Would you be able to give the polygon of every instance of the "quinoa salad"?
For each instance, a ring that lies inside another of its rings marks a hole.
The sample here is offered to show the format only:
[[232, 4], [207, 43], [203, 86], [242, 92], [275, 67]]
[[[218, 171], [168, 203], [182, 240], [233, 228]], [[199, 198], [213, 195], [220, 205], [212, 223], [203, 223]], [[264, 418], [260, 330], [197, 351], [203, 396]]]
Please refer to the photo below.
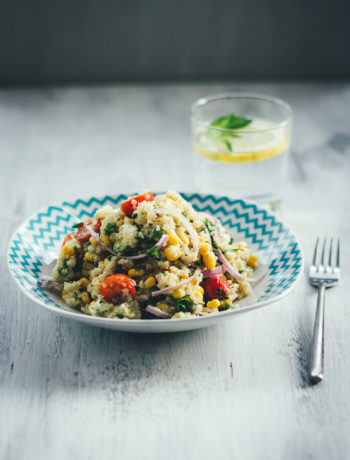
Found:
[[108, 318], [133, 319], [160, 319], [193, 318], [220, 312], [238, 307], [238, 301], [251, 293], [252, 285], [258, 281], [253, 276], [258, 264], [258, 256], [249, 249], [243, 241], [236, 241], [215, 217], [197, 211], [175, 191], [169, 191], [165, 194], [154, 196], [151, 191], [129, 198], [117, 208], [105, 206], [97, 210], [92, 218], [74, 225], [74, 229], [64, 239], [52, 276], [39, 281], [43, 288], [56, 288], [68, 306], [89, 315]]

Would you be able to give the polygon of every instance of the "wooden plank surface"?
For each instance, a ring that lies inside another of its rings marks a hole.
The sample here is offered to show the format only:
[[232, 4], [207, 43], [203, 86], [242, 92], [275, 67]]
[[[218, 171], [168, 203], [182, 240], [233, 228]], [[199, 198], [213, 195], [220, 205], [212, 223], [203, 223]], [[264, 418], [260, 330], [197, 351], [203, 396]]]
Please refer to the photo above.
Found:
[[[350, 363], [348, 356], [350, 348], [349, 265], [350, 84], [236, 84], [133, 86], [0, 91], [0, 208], [2, 220], [0, 291], [0, 456], [7, 460], [30, 459], [185, 459], [219, 458], [224, 459], [349, 459]], [[6, 265], [5, 256], [10, 235], [22, 220], [44, 205], [65, 199], [132, 191], [144, 188], [194, 190], [188, 108], [199, 96], [233, 90], [250, 90], [282, 97], [292, 105], [295, 115], [293, 146], [289, 164], [282, 215], [301, 241], [308, 262], [316, 236], [340, 236], [342, 240], [342, 279], [339, 286], [326, 293], [325, 381], [312, 388], [306, 378], [317, 293], [304, 278], [288, 297], [264, 309], [236, 317], [221, 326], [180, 334], [151, 336], [118, 333], [88, 326], [57, 317], [39, 308], [17, 290]]]

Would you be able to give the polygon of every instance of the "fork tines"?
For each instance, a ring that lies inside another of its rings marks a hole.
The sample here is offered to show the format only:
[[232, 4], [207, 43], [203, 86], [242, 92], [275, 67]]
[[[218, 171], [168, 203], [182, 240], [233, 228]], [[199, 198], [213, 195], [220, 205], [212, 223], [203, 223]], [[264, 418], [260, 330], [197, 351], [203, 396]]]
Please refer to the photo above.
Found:
[[[340, 242], [339, 237], [335, 242], [332, 237], [328, 243], [327, 238], [323, 238], [322, 250], [320, 252], [319, 248], [320, 238], [318, 237], [316, 241], [313, 258], [312, 264], [313, 266], [324, 267], [325, 265], [325, 257], [327, 246], [328, 246], [329, 255], [328, 256], [328, 268], [340, 268]], [[336, 243], [336, 251], [334, 257], [334, 247]]]

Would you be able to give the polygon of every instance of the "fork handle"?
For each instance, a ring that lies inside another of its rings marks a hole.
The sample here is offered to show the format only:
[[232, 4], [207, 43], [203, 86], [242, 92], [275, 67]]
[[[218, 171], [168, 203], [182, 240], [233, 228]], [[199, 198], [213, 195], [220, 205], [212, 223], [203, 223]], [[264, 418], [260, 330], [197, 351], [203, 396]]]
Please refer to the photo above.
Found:
[[324, 321], [325, 299], [325, 285], [321, 283], [318, 287], [318, 295], [314, 328], [313, 340], [312, 344], [311, 353], [310, 368], [310, 372], [309, 376], [312, 383], [316, 383], [320, 382], [323, 378], [324, 362]]

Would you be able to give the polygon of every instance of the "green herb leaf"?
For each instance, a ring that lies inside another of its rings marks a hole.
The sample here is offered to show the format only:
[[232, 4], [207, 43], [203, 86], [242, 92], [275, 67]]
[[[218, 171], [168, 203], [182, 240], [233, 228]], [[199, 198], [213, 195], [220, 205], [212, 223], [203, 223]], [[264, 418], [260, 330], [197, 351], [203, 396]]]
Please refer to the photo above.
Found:
[[114, 223], [112, 222], [111, 222], [107, 224], [104, 230], [104, 233], [107, 235], [109, 235], [115, 232], [116, 232], [116, 228]]
[[[231, 144], [228, 140], [224, 139], [223, 140], [223, 141], [227, 149], [231, 152], [232, 152], [232, 148]], [[234, 137], [237, 137], [235, 134]]]
[[223, 310], [230, 309], [231, 308], [231, 304], [227, 302], [224, 302], [224, 308], [222, 308]]
[[188, 217], [188, 213], [185, 211], [183, 211], [182, 214], [187, 218]]
[[218, 287], [217, 290], [219, 298], [223, 299], [227, 299], [228, 298], [226, 293], [222, 288]]
[[75, 224], [71, 227], [74, 228], [79, 228], [84, 225], [83, 222], [80, 222]]
[[215, 249], [219, 249], [219, 245], [218, 244], [214, 238], [212, 238], [212, 245], [213, 245]]
[[229, 244], [231, 245], [232, 244], [234, 240], [232, 236], [230, 238]]
[[207, 218], [205, 218], [204, 222], [207, 228], [210, 233], [214, 232], [215, 228], [214, 224]]
[[117, 254], [124, 253], [125, 253], [126, 256], [128, 251], [130, 251], [131, 247], [129, 245], [123, 246], [119, 246], [118, 243], [115, 243], [113, 247], [113, 251], [119, 253]]
[[162, 235], [166, 233], [166, 231], [161, 229], [159, 230], [155, 229], [157, 228], [152, 228], [151, 232], [150, 233], [150, 238], [154, 240], [158, 241]]
[[147, 254], [151, 256], [156, 258], [157, 260], [159, 257], [159, 249], [155, 246], [151, 247], [151, 248], [147, 250]]
[[193, 305], [193, 303], [189, 296], [187, 294], [187, 296], [177, 299], [173, 299], [178, 310], [179, 311], [186, 312], [190, 312]]
[[211, 124], [211, 126], [229, 130], [234, 130], [241, 129], [249, 125], [252, 121], [252, 120], [244, 118], [245, 117], [236, 116], [233, 112], [229, 115], [220, 117], [214, 120]]

